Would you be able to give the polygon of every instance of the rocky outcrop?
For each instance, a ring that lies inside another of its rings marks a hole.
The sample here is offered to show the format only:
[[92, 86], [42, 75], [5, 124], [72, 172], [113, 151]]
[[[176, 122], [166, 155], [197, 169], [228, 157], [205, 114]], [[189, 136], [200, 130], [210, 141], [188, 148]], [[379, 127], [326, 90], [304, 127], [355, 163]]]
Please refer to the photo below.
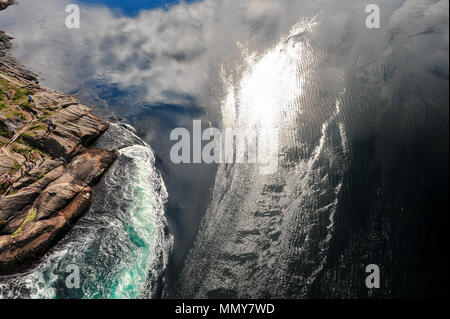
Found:
[[[4, 50], [7, 49], [11, 48], [12, 45], [10, 40], [13, 38], [9, 36], [2, 31], [0, 29], [0, 57], [6, 56]], [[0, 11], [4, 9], [10, 5], [14, 3], [14, 0], [0, 0]]]
[[87, 107], [79, 105], [71, 105], [70, 107], [64, 108], [51, 120], [56, 126], [51, 135], [46, 133], [47, 128], [42, 125], [31, 131], [23, 137], [24, 141], [36, 148], [44, 149], [53, 156], [69, 159], [78, 154], [84, 149], [83, 145], [88, 145], [97, 139], [99, 135], [105, 131], [108, 127], [106, 123], [100, 121], [92, 115]]
[[4, 56], [5, 54], [4, 50], [7, 49], [11, 48], [12, 45], [10, 40], [13, 38], [9, 36], [2, 31], [0, 29], [0, 56]]
[[96, 181], [114, 161], [115, 155], [113, 151], [92, 149], [85, 152], [76, 157], [67, 167], [60, 165], [41, 180], [20, 190], [16, 194], [8, 196], [0, 200], [0, 219], [7, 221], [0, 230], [0, 273], [8, 273], [19, 270], [35, 260], [57, 242], [89, 207], [92, 195], [92, 186]]
[[39, 220], [34, 222], [37, 212], [36, 207], [29, 210], [25, 219], [19, 227], [20, 232], [11, 236], [0, 236], [0, 273], [8, 273], [19, 270], [32, 262], [59, 241], [75, 222], [89, 206], [92, 195], [92, 190], [89, 186], [79, 192], [76, 196], [68, 205], [55, 216], [47, 219]]
[[[50, 92], [40, 87], [36, 75], [22, 67], [19, 63], [6, 53], [11, 46], [11, 38], [0, 30], [0, 274], [12, 273], [25, 268], [38, 259], [57, 242], [59, 241], [90, 206], [92, 195], [92, 187], [112, 164], [118, 155], [114, 151], [92, 148], [93, 143], [108, 129], [108, 124], [98, 119], [88, 107], [79, 104], [75, 98], [55, 92]], [[9, 0], [0, 0], [0, 10], [13, 3]]]
[[15, 2], [15, 0], [0, 0], [0, 10], [6, 9], [7, 7]]

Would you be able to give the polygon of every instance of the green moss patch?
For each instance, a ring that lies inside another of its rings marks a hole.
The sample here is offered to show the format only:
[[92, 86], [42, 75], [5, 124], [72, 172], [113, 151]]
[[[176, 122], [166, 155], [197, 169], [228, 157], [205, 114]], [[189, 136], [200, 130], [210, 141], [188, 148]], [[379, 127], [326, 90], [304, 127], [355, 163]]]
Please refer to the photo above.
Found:
[[21, 166], [15, 159], [14, 164], [10, 169], [8, 173], [10, 175], [12, 175], [20, 169]]
[[25, 114], [23, 112], [19, 111], [12, 111], [13, 115], [14, 115], [22, 119], [22, 120], [26, 120], [27, 118]]
[[0, 185], [0, 194], [4, 194], [7, 190], [9, 188], [9, 184], [6, 182], [2, 183]]
[[0, 78], [0, 86], [2, 89], [6, 89], [10, 86], [10, 82], [2, 78]]
[[18, 228], [11, 236], [13, 238], [17, 237], [18, 235], [22, 233], [23, 229], [27, 223], [34, 220], [36, 216], [37, 212], [35, 208], [32, 208], [28, 213], [26, 217], [19, 227]]
[[21, 104], [19, 103], [27, 99], [28, 94], [30, 94], [30, 92], [28, 90], [21, 88], [17, 90], [14, 95], [12, 101], [17, 104]]
[[33, 125], [28, 129], [29, 131], [40, 130], [46, 130], [46, 125], [42, 124], [37, 124]]
[[33, 113], [33, 114], [37, 113], [28, 102], [24, 102], [26, 103], [22, 103], [20, 107], [25, 111], [29, 113]]
[[23, 148], [15, 146], [12, 146], [11, 151], [17, 153], [21, 154], [25, 154], [29, 152], [30, 150], [30, 148]]
[[33, 178], [32, 180], [33, 182], [34, 183], [38, 181], [46, 176], [45, 174], [42, 174], [38, 176]]

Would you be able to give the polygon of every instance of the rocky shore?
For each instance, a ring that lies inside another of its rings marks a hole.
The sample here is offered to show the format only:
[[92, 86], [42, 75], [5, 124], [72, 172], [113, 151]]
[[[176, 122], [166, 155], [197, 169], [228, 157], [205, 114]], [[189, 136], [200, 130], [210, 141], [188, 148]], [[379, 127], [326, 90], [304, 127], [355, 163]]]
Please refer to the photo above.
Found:
[[[116, 151], [92, 148], [93, 143], [108, 129], [108, 124], [95, 117], [89, 108], [79, 104], [75, 98], [55, 92], [48, 91], [40, 86], [36, 75], [27, 70], [9, 55], [7, 51], [11, 48], [11, 38], [0, 30], [0, 275], [12, 273], [22, 270], [40, 258], [55, 244], [61, 239], [90, 205], [92, 196], [92, 187], [113, 163], [117, 156]], [[14, 1], [0, 0], [0, 10], [4, 9]]]
[[14, 3], [14, 0], [0, 0], [0, 10], [2, 10], [6, 8], [10, 5]]

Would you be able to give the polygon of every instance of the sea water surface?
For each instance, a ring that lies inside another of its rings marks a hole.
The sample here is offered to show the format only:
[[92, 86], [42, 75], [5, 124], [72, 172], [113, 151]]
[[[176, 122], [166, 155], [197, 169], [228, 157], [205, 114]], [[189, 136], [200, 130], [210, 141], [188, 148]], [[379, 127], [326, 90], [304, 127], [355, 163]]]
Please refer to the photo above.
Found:
[[[13, 297], [36, 295], [59, 296], [116, 297], [160, 296], [175, 297], [383, 298], [437, 296], [444, 294], [448, 281], [448, 86], [448, 0], [380, 0], [380, 29], [366, 28], [366, 4], [359, 1], [254, 0], [242, 1], [213, 0], [179, 4], [166, 8], [143, 8], [137, 14], [126, 8], [141, 1], [102, 2], [110, 8], [81, 0], [81, 29], [71, 31], [64, 26], [66, 0], [24, 1], [0, 14], [0, 27], [15, 37], [12, 54], [40, 76], [44, 86], [74, 94], [104, 118], [134, 126], [137, 136], [148, 143], [155, 153], [156, 169], [162, 173], [168, 194], [166, 215], [175, 248], [168, 254], [171, 241], [162, 218], [163, 193], [158, 185], [150, 149], [140, 143], [124, 144], [121, 158], [97, 188], [94, 206], [73, 230], [31, 273], [8, 278], [1, 293]], [[247, 132], [257, 126], [279, 128], [279, 166], [276, 174], [261, 175], [256, 165], [176, 165], [170, 161], [170, 131], [178, 126], [191, 131], [193, 119], [201, 119], [204, 127], [232, 128]], [[58, 276], [65, 265], [77, 261], [84, 266], [85, 285], [82, 291], [67, 292]], [[381, 290], [367, 291], [365, 267], [370, 264], [378, 264], [383, 272]], [[89, 226], [101, 224], [102, 235]], [[86, 236], [77, 236], [86, 228]], [[37, 280], [39, 287], [29, 285]]]

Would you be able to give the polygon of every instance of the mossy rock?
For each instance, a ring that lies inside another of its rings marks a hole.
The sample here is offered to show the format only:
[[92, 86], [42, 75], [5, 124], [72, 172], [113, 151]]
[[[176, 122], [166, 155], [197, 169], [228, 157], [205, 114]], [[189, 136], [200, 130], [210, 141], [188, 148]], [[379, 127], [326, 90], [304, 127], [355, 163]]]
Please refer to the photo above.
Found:
[[22, 88], [19, 88], [15, 93], [12, 100], [14, 103], [18, 104], [25, 99], [26, 99], [28, 94], [30, 94], [30, 91], [27, 90]]
[[36, 208], [32, 208], [28, 213], [26, 217], [19, 227], [18, 228], [11, 236], [13, 238], [17, 237], [21, 232], [22, 234], [23, 229], [27, 223], [34, 220], [36, 216], [37, 212]]
[[5, 79], [1, 78], [0, 79], [0, 88], [5, 89], [9, 88], [11, 84], [10, 83], [10, 82]]

